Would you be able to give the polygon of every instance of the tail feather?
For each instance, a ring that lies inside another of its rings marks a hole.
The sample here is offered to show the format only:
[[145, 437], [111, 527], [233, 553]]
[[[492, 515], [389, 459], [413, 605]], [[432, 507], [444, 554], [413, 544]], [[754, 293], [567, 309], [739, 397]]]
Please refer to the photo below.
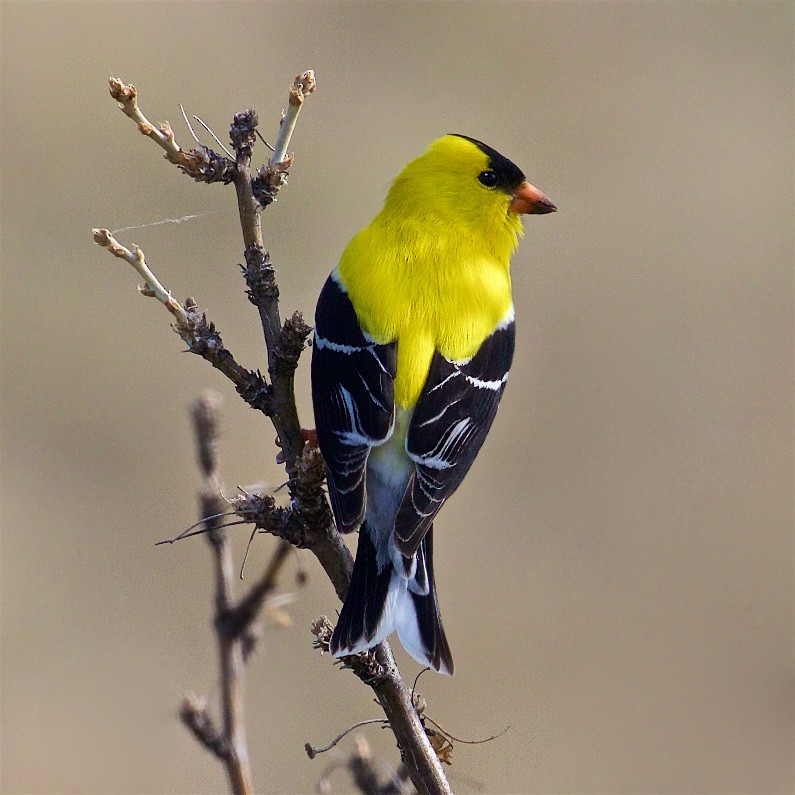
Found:
[[[442, 624], [434, 580], [432, 557], [432, 527], [428, 532], [417, 551], [416, 567], [403, 567], [398, 571], [390, 562], [379, 572], [376, 550], [365, 523], [360, 530], [358, 546], [354, 569], [348, 593], [330, 643], [331, 653], [337, 656], [361, 652], [374, 646], [396, 630], [402, 644], [408, 653], [422, 664], [444, 673], [452, 674], [454, 669], [452, 657]], [[406, 578], [406, 568], [415, 568], [414, 577]]]
[[[409, 593], [414, 609], [414, 621], [408, 624], [410, 630], [414, 625], [419, 631], [419, 635], [427, 664], [435, 669], [453, 675], [454, 665], [451, 652], [447, 641], [442, 622], [434, 578], [432, 548], [433, 527], [430, 527], [417, 552], [418, 562], [417, 570], [426, 572], [428, 588], [425, 594], [415, 592], [410, 586]], [[417, 659], [407, 644], [403, 622], [398, 622], [397, 627], [398, 635], [405, 648]]]
[[359, 533], [357, 552], [349, 590], [330, 643], [331, 653], [337, 656], [343, 653], [356, 653], [376, 644], [381, 638], [375, 640], [378, 630], [379, 621], [383, 615], [390, 587], [391, 569], [387, 568], [379, 573], [378, 568], [376, 550], [364, 524]]

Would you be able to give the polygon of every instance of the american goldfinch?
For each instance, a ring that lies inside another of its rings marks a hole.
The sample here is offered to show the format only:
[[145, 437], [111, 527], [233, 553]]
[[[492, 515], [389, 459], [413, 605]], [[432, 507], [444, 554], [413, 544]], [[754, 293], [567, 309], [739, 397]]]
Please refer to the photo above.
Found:
[[371, 649], [395, 630], [405, 650], [422, 664], [452, 675], [453, 661], [442, 624], [434, 580], [432, 523], [438, 511], [461, 483], [485, 439], [505, 387], [514, 349], [514, 321], [509, 264], [522, 232], [521, 213], [544, 214], [557, 209], [511, 161], [480, 141], [461, 135], [445, 135], [404, 168], [391, 186], [380, 214], [351, 240], [321, 291], [316, 310], [312, 368], [312, 389], [318, 441], [327, 471], [328, 490], [337, 527], [343, 533], [359, 529], [358, 547], [350, 587], [329, 646], [335, 657]]

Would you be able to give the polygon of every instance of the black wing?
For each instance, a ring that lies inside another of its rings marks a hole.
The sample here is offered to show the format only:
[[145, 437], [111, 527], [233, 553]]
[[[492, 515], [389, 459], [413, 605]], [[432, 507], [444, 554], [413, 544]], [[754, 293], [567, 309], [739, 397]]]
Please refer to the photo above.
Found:
[[370, 448], [384, 441], [391, 433], [394, 422], [394, 380], [396, 369], [396, 344], [378, 345], [369, 340], [362, 331], [348, 295], [333, 274], [327, 279], [318, 301], [312, 361], [312, 393], [319, 446], [326, 465], [330, 498], [338, 527], [344, 533], [356, 528], [363, 519], [365, 503], [365, 471]]
[[426, 383], [413, 413], [406, 440], [407, 453], [415, 463], [415, 469], [396, 517], [395, 530], [397, 545], [403, 555], [409, 557], [415, 553], [438, 511], [462, 481], [483, 443], [496, 413], [506, 382], [514, 351], [515, 326], [512, 319], [487, 338], [475, 356], [468, 363], [458, 364], [447, 360], [437, 351], [434, 355]]

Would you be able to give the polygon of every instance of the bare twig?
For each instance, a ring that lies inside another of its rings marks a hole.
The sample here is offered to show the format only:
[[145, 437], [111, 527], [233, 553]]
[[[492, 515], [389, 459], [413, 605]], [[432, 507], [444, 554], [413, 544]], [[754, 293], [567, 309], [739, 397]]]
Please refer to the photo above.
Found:
[[239, 604], [234, 603], [233, 585], [235, 577], [230, 540], [223, 524], [226, 502], [221, 494], [218, 473], [218, 398], [206, 392], [193, 406], [193, 417], [197, 448], [197, 458], [204, 481], [199, 494], [207, 539], [213, 554], [215, 583], [215, 626], [219, 656], [222, 729], [216, 727], [209, 713], [206, 699], [191, 695], [186, 696], [180, 709], [180, 718], [201, 744], [223, 761], [233, 795], [248, 795], [253, 789], [244, 722], [244, 678], [245, 664], [259, 635], [255, 620], [267, 596], [275, 587], [277, 578], [291, 547], [285, 541], [280, 543], [263, 577]]
[[322, 565], [340, 598], [344, 599], [352, 573], [353, 559], [344, 541], [334, 526], [329, 506], [323, 490], [324, 474], [324, 465], [318, 449], [307, 442], [295, 466], [296, 476], [291, 480], [292, 508], [284, 508], [277, 506], [272, 496], [243, 493], [236, 499], [232, 500], [232, 508], [239, 517], [254, 524], [258, 528], [286, 540], [296, 547], [310, 549]]
[[427, 715], [424, 715], [424, 719], [429, 722], [441, 733], [450, 740], [464, 744], [471, 745], [485, 744], [503, 736], [509, 731], [510, 726], [505, 727], [502, 731], [484, 738], [473, 740], [465, 740], [457, 737], [451, 733], [434, 720]]
[[[251, 158], [258, 119], [255, 111], [249, 110], [235, 115], [229, 135], [236, 153], [236, 174], [234, 179], [246, 254], [246, 275], [251, 274], [257, 283], [249, 282], [249, 295], [256, 303], [260, 316], [268, 352], [268, 369], [271, 379], [273, 412], [271, 416], [283, 450], [288, 474], [293, 477], [297, 459], [304, 447], [295, 401], [293, 376], [299, 355], [311, 330], [303, 321], [300, 313], [296, 313], [282, 327], [278, 302], [278, 294], [272, 272], [260, 276], [260, 268], [270, 267], [263, 240], [257, 200], [251, 178]], [[267, 288], [262, 291], [256, 289], [262, 283]]]
[[175, 318], [179, 328], [187, 327], [187, 314], [183, 306], [172, 297], [150, 270], [146, 262], [143, 251], [136, 244], [131, 250], [118, 243], [108, 229], [94, 229], [92, 232], [95, 243], [105, 248], [116, 257], [124, 260], [131, 264], [144, 279], [146, 283], [138, 289], [144, 296], [157, 298]]
[[[422, 723], [421, 716], [412, 700], [412, 695], [403, 682], [388, 643], [383, 642], [370, 651], [341, 658], [343, 664], [350, 669], [364, 682], [372, 688], [389, 722], [401, 752], [402, 759], [418, 792], [436, 795], [449, 795], [452, 791], [442, 768], [440, 760]], [[316, 638], [315, 645], [322, 653], [328, 652], [333, 627], [324, 615], [313, 624], [312, 631]]]
[[385, 641], [375, 647], [375, 658], [383, 672], [382, 677], [371, 685], [390, 723], [401, 751], [402, 758], [408, 769], [412, 781], [418, 792], [433, 795], [451, 795], [452, 791], [437, 754], [431, 743], [418, 714], [412, 703], [411, 696], [402, 679], [390, 647]]
[[167, 122], [163, 123], [160, 128], [156, 128], [143, 114], [140, 110], [137, 103], [137, 89], [132, 85], [126, 85], [121, 80], [111, 77], [109, 81], [111, 96], [118, 101], [120, 109], [132, 120], [136, 123], [140, 132], [149, 137], [164, 150], [166, 159], [177, 165], [187, 166], [189, 161], [185, 153], [176, 142], [173, 131]]
[[224, 152], [229, 158], [233, 157], [232, 153], [231, 153], [216, 135], [212, 129], [198, 116], [194, 115], [194, 119], [207, 131], [218, 145]]
[[377, 724], [382, 726], [386, 725], [385, 719], [376, 718], [359, 721], [346, 729], [331, 741], [328, 745], [320, 747], [314, 747], [309, 743], [305, 743], [305, 750], [309, 758], [313, 759], [319, 754], [327, 752], [336, 746], [343, 738], [356, 729], [366, 725]]
[[179, 105], [180, 111], [184, 121], [190, 132], [192, 137], [197, 144], [201, 145], [201, 142], [197, 136], [187, 116], [181, 103]]
[[[220, 619], [228, 613], [233, 603], [234, 568], [230, 538], [220, 525], [220, 514], [224, 509], [225, 503], [220, 493], [217, 466], [218, 430], [217, 399], [210, 394], [205, 394], [194, 404], [193, 415], [199, 463], [204, 477], [204, 483], [200, 491], [201, 510], [209, 532], [207, 538], [213, 553], [215, 577], [215, 608], [220, 670], [220, 688], [223, 719], [223, 759], [232, 791], [236, 795], [248, 795], [253, 789], [244, 722], [244, 653], [240, 639], [219, 630]], [[181, 712], [182, 716], [188, 714], [186, 701]]]
[[280, 540], [263, 575], [257, 583], [252, 586], [247, 595], [237, 604], [228, 608], [225, 613], [217, 617], [216, 624], [219, 631], [231, 637], [237, 637], [251, 625], [262, 608], [268, 595], [275, 589], [278, 577], [293, 545], [284, 540]]
[[234, 163], [204, 146], [186, 152], [176, 142], [174, 133], [168, 122], [164, 122], [158, 129], [142, 114], [137, 102], [137, 91], [134, 86], [126, 84], [112, 76], [109, 80], [110, 94], [118, 103], [123, 113], [135, 122], [140, 132], [150, 138], [164, 150], [166, 159], [179, 167], [182, 171], [198, 181], [229, 183], [233, 177]]
[[282, 118], [278, 135], [273, 147], [272, 164], [278, 164], [284, 162], [287, 157], [287, 150], [297, 122], [298, 116], [303, 105], [304, 99], [316, 90], [316, 82], [313, 70], [309, 70], [297, 76], [290, 91], [288, 109]]
[[214, 724], [208, 710], [207, 699], [190, 693], [185, 695], [183, 702], [180, 707], [179, 713], [180, 719], [191, 732], [200, 744], [226, 764], [229, 752], [225, 737]]
[[201, 356], [230, 379], [235, 385], [238, 392], [251, 407], [268, 414], [272, 412], [271, 391], [259, 372], [248, 370], [239, 365], [225, 346], [213, 323], [198, 308], [194, 300], [188, 297], [183, 306], [165, 289], [146, 264], [143, 251], [136, 245], [132, 251], [117, 242], [108, 229], [94, 229], [93, 233], [95, 242], [110, 251], [113, 255], [130, 263], [145, 279], [145, 286], [138, 288], [142, 294], [160, 300], [176, 320], [174, 328], [191, 352]]
[[297, 76], [290, 90], [288, 101], [288, 109], [283, 113], [276, 141], [272, 148], [273, 153], [268, 162], [257, 170], [257, 174], [252, 181], [252, 191], [260, 206], [264, 207], [276, 200], [276, 196], [281, 187], [286, 183], [293, 158], [287, 151], [301, 109], [306, 97], [316, 89], [316, 83], [313, 70], [309, 70]]

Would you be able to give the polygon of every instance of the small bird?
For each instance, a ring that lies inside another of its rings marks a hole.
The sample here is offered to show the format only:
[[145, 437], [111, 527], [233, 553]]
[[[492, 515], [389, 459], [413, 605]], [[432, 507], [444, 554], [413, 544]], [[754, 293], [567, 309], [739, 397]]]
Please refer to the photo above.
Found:
[[425, 153], [407, 165], [392, 184], [380, 214], [351, 240], [322, 289], [316, 309], [312, 369], [312, 391], [318, 443], [326, 466], [328, 489], [337, 528], [344, 533], [359, 529], [358, 547], [350, 587], [330, 642], [331, 653], [338, 657], [368, 650], [396, 630], [405, 650], [420, 663], [452, 675], [454, 664], [441, 619], [434, 578], [432, 523], [442, 505], [460, 485], [484, 441], [505, 387], [514, 349], [514, 312], [511, 294], [510, 259], [523, 232], [520, 215], [553, 213], [557, 207], [526, 179], [518, 166], [489, 146], [468, 136], [449, 134], [433, 142]]

